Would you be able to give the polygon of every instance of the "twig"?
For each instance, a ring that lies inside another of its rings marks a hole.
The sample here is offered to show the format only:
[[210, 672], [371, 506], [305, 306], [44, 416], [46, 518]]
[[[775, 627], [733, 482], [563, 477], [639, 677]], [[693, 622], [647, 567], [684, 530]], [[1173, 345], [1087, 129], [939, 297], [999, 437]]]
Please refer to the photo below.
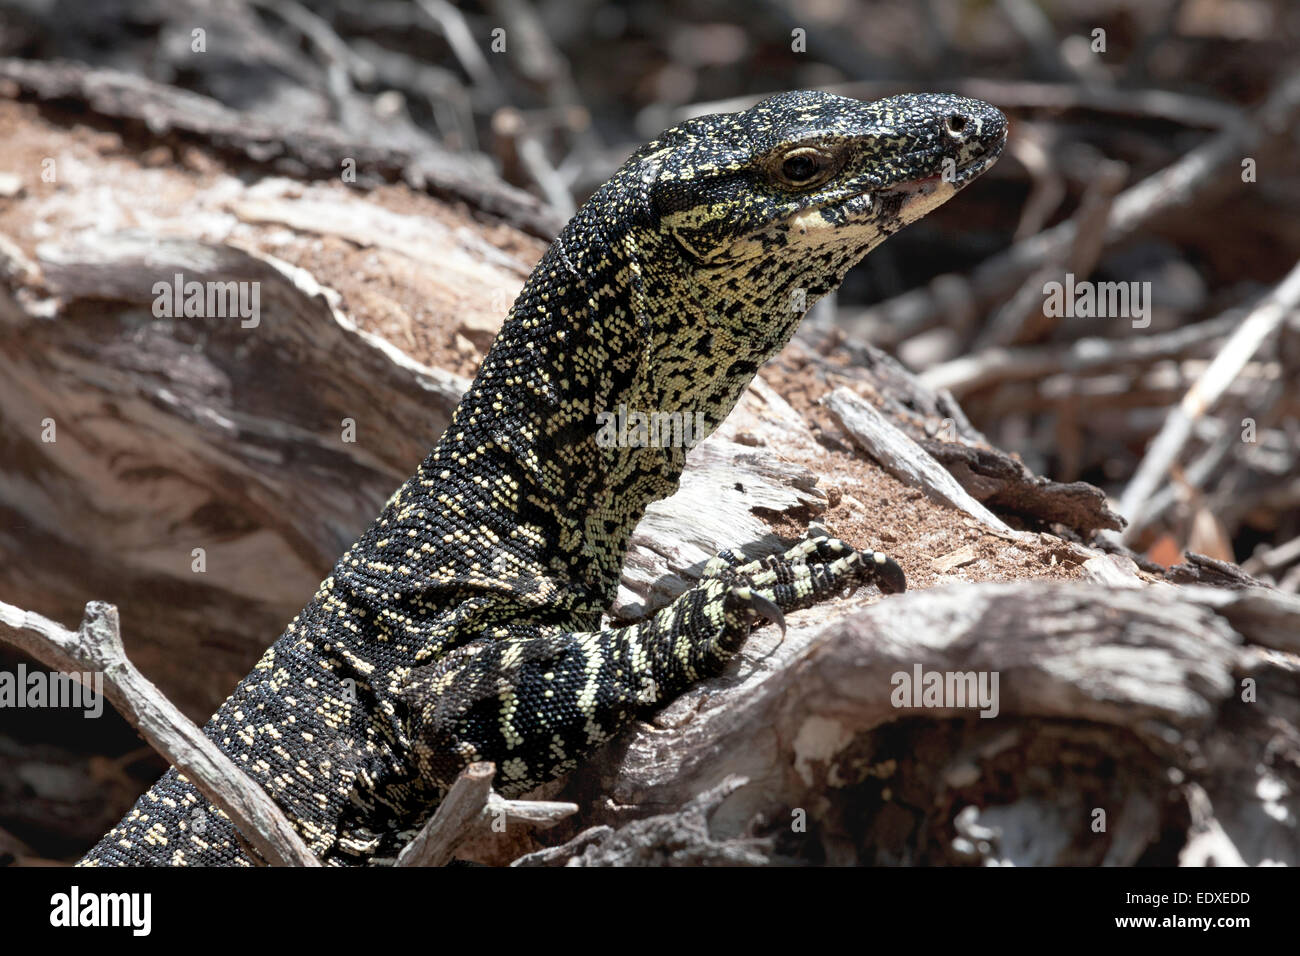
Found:
[[1278, 582], [1278, 589], [1285, 592], [1293, 593], [1300, 592], [1300, 565], [1296, 565]]
[[1242, 570], [1251, 575], [1273, 574], [1300, 560], [1300, 537], [1296, 537], [1285, 543], [1256, 553], [1242, 564]]
[[465, 768], [449, 790], [432, 817], [415, 837], [401, 852], [396, 862], [397, 866], [442, 866], [450, 862], [456, 849], [463, 843], [490, 825], [493, 819], [503, 815], [507, 821], [543, 828], [549, 827], [578, 812], [577, 804], [559, 802], [506, 800], [495, 793], [491, 784], [497, 768], [490, 762], [476, 762]]
[[541, 142], [531, 131], [519, 111], [512, 108], [503, 108], [494, 115], [492, 122], [493, 131], [509, 144], [519, 162], [541, 190], [548, 203], [565, 217], [571, 216], [576, 209], [576, 204], [567, 184], [551, 163]]
[[441, 802], [434, 814], [417, 835], [400, 853], [396, 866], [441, 866], [451, 861], [456, 846], [464, 840], [486, 811], [496, 766], [489, 762], [478, 762], [470, 765], [462, 772]]
[[614, 829], [607, 825], [600, 825], [586, 829], [565, 843], [558, 846], [550, 847], [519, 857], [510, 863], [511, 867], [532, 866], [561, 865], [574, 858], [580, 856], [590, 846], [597, 845], [615, 833]]
[[448, 148], [472, 153], [479, 149], [469, 91], [453, 71], [425, 63], [398, 51], [392, 50], [364, 38], [352, 38], [349, 45], [357, 54], [375, 67], [377, 82], [420, 97], [427, 102], [443, 144]]
[[310, 41], [332, 63], [345, 69], [352, 80], [361, 85], [368, 85], [375, 80], [375, 66], [353, 51], [324, 19], [296, 0], [249, 0], [253, 5], [269, 11]]
[[1019, 241], [1041, 231], [1052, 214], [1060, 205], [1066, 194], [1066, 183], [1056, 157], [1049, 151], [1043, 131], [1036, 123], [1024, 122], [1017, 125], [1017, 135], [1008, 141], [1007, 150], [1024, 167], [1030, 178], [1030, 191], [1022, 206], [1012, 241]]
[[81, 625], [75, 633], [40, 615], [0, 601], [0, 622], [13, 630], [4, 638], [47, 666], [74, 676], [90, 671], [104, 674], [105, 690], [114, 705], [145, 739], [222, 811], [263, 858], [274, 865], [317, 866], [321, 865], [270, 797], [207, 738], [128, 660], [121, 640], [117, 607], [103, 602], [88, 602]]
[[[564, 132], [573, 148], [571, 155], [577, 163], [586, 163], [601, 150], [601, 143], [591, 122], [591, 115], [574, 81], [570, 64], [549, 37], [544, 23], [529, 0], [489, 0], [488, 4], [493, 13], [505, 23], [515, 52], [512, 62], [525, 80], [541, 89], [549, 111], [562, 121], [548, 125]], [[525, 116], [519, 128], [524, 132], [517, 145], [520, 158], [551, 203], [568, 216], [575, 208], [572, 195], [564, 177], [556, 172], [537, 132], [538, 127]]]
[[506, 23], [516, 54], [517, 69], [528, 81], [542, 88], [547, 102], [561, 114], [571, 118], [576, 110], [589, 119], [582, 127], [583, 132], [590, 132], [589, 113], [574, 82], [569, 63], [548, 36], [545, 25], [531, 4], [523, 0], [489, 0], [489, 5], [494, 14]]
[[446, 0], [416, 0], [418, 7], [438, 25], [452, 52], [481, 95], [493, 106], [498, 106], [505, 101], [502, 89], [486, 58], [476, 42], [462, 12]]
[[994, 348], [932, 367], [918, 377], [930, 388], [947, 388], [958, 397], [998, 383], [1040, 380], [1050, 375], [1066, 372], [1077, 374], [1104, 371], [1128, 365], [1148, 364], [1161, 359], [1173, 358], [1230, 333], [1241, 322], [1238, 309], [1220, 317], [1167, 332], [1136, 339], [1122, 340], [1093, 337], [1077, 340], [1064, 349], [1060, 345], [1016, 348]]
[[1138, 526], [1139, 513], [1162, 482], [1192, 432], [1193, 424], [1215, 404], [1250, 358], [1300, 302], [1300, 265], [1296, 265], [1287, 276], [1241, 324], [1195, 384], [1187, 391], [1178, 407], [1172, 409], [1163, 427], [1154, 440], [1121, 497], [1120, 511], [1132, 521], [1122, 540], [1130, 541]]
[[[1182, 472], [1179, 486], [1170, 484], [1153, 494], [1144, 507], [1140, 522], [1143, 527], [1148, 527], [1161, 518], [1184, 497], [1186, 489], [1203, 489], [1231, 452], [1242, 447], [1237, 430], [1232, 427], [1223, 427], [1207, 449]], [[1281, 399], [1285, 390], [1281, 381], [1274, 379], [1270, 386], [1251, 388], [1248, 397], [1248, 412], [1258, 419], [1257, 426], [1261, 437], [1269, 423], [1277, 417]], [[1227, 525], [1232, 516], [1223, 509], [1211, 506], [1209, 510]], [[1224, 482], [1220, 482], [1215, 495], [1220, 495], [1227, 490]]]
[[526, 855], [511, 862], [511, 866], [568, 865], [611, 866], [714, 866], [763, 865], [769, 863], [775, 842], [769, 837], [757, 837], [744, 833], [719, 839], [713, 836], [710, 822], [719, 806], [729, 797], [747, 785], [750, 779], [740, 774], [730, 774], [718, 784], [695, 796], [678, 810], [634, 820], [615, 830], [607, 826], [591, 828], [562, 847]]
[[1043, 315], [1043, 290], [1046, 283], [1067, 271], [1081, 278], [1091, 274], [1101, 253], [1107, 221], [1114, 200], [1127, 175], [1127, 165], [1116, 161], [1102, 160], [1098, 164], [1075, 216], [1076, 230], [1068, 252], [1059, 260], [1050, 261], [1030, 275], [1007, 303], [994, 314], [978, 336], [974, 346], [977, 350], [996, 345], [1011, 345], [1030, 337], [1047, 321]]
[[932, 497], [968, 514], [999, 532], [1012, 533], [1012, 529], [971, 496], [941, 464], [858, 395], [849, 389], [840, 387], [821, 400], [856, 442], [888, 471], [904, 483], [921, 489]]
[[1031, 55], [1043, 73], [1056, 78], [1068, 77], [1077, 80], [1083, 79], [1060, 54], [1051, 21], [1037, 5], [1026, 0], [998, 0], [997, 5], [1003, 16], [1015, 32], [1025, 41]]

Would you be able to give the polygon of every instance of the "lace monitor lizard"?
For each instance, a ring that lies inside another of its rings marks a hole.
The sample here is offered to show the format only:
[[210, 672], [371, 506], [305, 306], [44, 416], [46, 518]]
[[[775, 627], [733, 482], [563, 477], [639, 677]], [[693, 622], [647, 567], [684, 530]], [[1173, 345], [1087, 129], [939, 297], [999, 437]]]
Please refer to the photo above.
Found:
[[[847, 271], [889, 235], [941, 204], [995, 161], [1006, 140], [1006, 118], [986, 103], [952, 95], [902, 95], [867, 104], [820, 91], [776, 95], [745, 111], [691, 118], [637, 151], [567, 224], [530, 276], [441, 440], [205, 727], [205, 732], [276, 800], [322, 862], [339, 866], [391, 862], [431, 813], [461, 769], [476, 759], [496, 762], [498, 791], [515, 796], [567, 771], [634, 718], [722, 669], [756, 624], [868, 581], [891, 593], [904, 589], [904, 574], [893, 560], [817, 533], [782, 556], [746, 563], [726, 551], [708, 564], [698, 585], [634, 626], [601, 630], [601, 615], [612, 603], [630, 536], [648, 504], [674, 492], [686, 457], [680, 447], [605, 447], [597, 439], [597, 413], [618, 408], [703, 416], [706, 434], [718, 426], [763, 364], [789, 341], [806, 307], [839, 286]], [[255, 865], [256, 861], [225, 818], [173, 767], [82, 860], [83, 865]]]

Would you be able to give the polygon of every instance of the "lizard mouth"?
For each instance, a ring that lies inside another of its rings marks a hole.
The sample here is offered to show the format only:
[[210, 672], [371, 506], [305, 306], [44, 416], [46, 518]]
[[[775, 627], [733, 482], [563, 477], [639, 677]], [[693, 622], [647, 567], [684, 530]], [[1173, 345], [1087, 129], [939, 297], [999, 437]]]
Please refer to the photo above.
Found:
[[935, 184], [946, 183], [958, 189], [970, 183], [993, 165], [1001, 155], [1000, 146], [954, 170], [951, 176], [945, 179], [941, 170], [922, 177], [893, 184], [884, 188], [883, 192], [897, 191], [914, 193], [934, 190]]
[[832, 204], [820, 208], [820, 215], [833, 225], [844, 225], [904, 217], [908, 222], [907, 211], [916, 210], [917, 216], [953, 196], [959, 187], [957, 183], [946, 181], [938, 173], [921, 178], [863, 190], [852, 194]]
[[1006, 144], [1005, 130], [998, 142], [990, 146], [980, 155], [968, 160], [961, 167], [953, 168], [950, 175], [945, 179], [943, 168], [925, 176], [892, 184], [880, 191], [915, 191], [930, 184], [938, 182], [945, 182], [956, 188], [961, 188], [980, 176], [998, 160]]
[[1001, 146], [956, 170], [950, 178], [946, 178], [941, 171], [917, 178], [893, 183], [883, 187], [870, 187], [854, 193], [825, 208], [833, 217], [851, 221], [888, 216], [900, 217], [906, 222], [910, 222], [946, 201], [979, 176], [996, 162], [1001, 151]]

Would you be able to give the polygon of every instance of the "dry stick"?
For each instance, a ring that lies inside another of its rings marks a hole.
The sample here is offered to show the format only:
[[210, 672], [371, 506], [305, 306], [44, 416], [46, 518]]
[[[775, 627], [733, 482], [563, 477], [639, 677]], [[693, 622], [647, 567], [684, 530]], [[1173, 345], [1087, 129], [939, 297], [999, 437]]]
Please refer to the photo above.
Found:
[[272, 13], [309, 42], [321, 53], [324, 63], [325, 87], [333, 106], [335, 119], [346, 129], [356, 129], [358, 116], [370, 117], [370, 107], [358, 93], [357, 86], [366, 86], [374, 82], [376, 71], [374, 65], [364, 59], [336, 34], [330, 24], [295, 0], [251, 0], [253, 5]]
[[1091, 180], [1081, 200], [1080, 209], [1076, 215], [1077, 227], [1066, 260], [1068, 270], [1078, 275], [1090, 274], [1100, 257], [1105, 244], [1106, 233], [1111, 211], [1117, 196], [1128, 177], [1128, 165], [1118, 160], [1102, 159], [1096, 163]]
[[966, 356], [935, 366], [919, 375], [920, 380], [932, 389], [947, 388], [958, 397], [991, 385], [1009, 382], [1040, 380], [1050, 375], [1066, 372], [1072, 373], [1097, 372], [1133, 364], [1149, 364], [1158, 360], [1177, 357], [1199, 346], [1229, 334], [1240, 323], [1239, 313], [1235, 310], [1217, 318], [1139, 339], [1123, 340], [1092, 337], [1077, 340], [1064, 349], [1059, 346], [1046, 346], [988, 349], [976, 355]]
[[568, 61], [551, 40], [544, 24], [533, 6], [525, 0], [489, 0], [489, 7], [498, 18], [506, 23], [517, 57], [517, 69], [531, 83], [541, 87], [547, 102], [571, 120], [578, 114], [583, 118], [582, 129], [591, 133], [588, 110], [573, 79], [572, 71]]
[[1119, 511], [1131, 521], [1121, 538], [1126, 544], [1145, 521], [1140, 511], [1163, 481], [1192, 432], [1194, 423], [1218, 401], [1236, 376], [1268, 337], [1300, 303], [1300, 264], [1298, 264], [1232, 334], [1206, 370], [1187, 392], [1178, 407], [1172, 409], [1160, 432], [1153, 441], [1121, 497]]
[[14, 630], [5, 639], [48, 667], [77, 677], [86, 671], [103, 673], [107, 695], [115, 707], [170, 764], [187, 777], [232, 823], [264, 859], [274, 865], [321, 866], [272, 799], [171, 703], [128, 659], [121, 640], [117, 607], [104, 602], [88, 602], [81, 625], [75, 633], [40, 615], [0, 602], [0, 622]]
[[1007, 150], [1025, 169], [1030, 179], [1030, 191], [1022, 206], [1012, 241], [1019, 241], [1041, 231], [1052, 214], [1061, 204], [1067, 193], [1066, 181], [1056, 156], [1048, 151], [1045, 136], [1038, 125], [1030, 120], [1017, 123], [1017, 135], [1008, 141]]
[[1289, 571], [1278, 583], [1278, 589], [1285, 592], [1292, 593], [1300, 591], [1300, 563]]
[[[1236, 527], [1248, 521], [1252, 515], [1266, 515], [1276, 521], [1280, 513], [1284, 515], [1300, 507], [1300, 482], [1293, 479], [1298, 470], [1296, 460], [1292, 459], [1281, 476], [1270, 468], [1251, 469], [1249, 473], [1229, 472], [1224, 481], [1204, 495], [1206, 509], [1228, 527]], [[1283, 442], [1289, 437], [1275, 432]]]
[[1059, 259], [1053, 258], [1031, 274], [1006, 304], [994, 314], [975, 341], [972, 352], [990, 347], [1016, 344], [1027, 331], [1032, 332], [1031, 321], [1037, 315], [1041, 326], [1045, 284], [1067, 272], [1082, 278], [1090, 275], [1102, 251], [1108, 218], [1116, 196], [1127, 175], [1127, 164], [1110, 160], [1104, 160], [1099, 163], [1081, 201], [1080, 208], [1074, 218], [1076, 229], [1068, 252]]
[[1242, 570], [1251, 575], [1273, 574], [1291, 564], [1300, 561], [1300, 536], [1282, 544], [1255, 554], [1242, 564]]
[[465, 768], [444, 797], [433, 816], [410, 843], [400, 852], [396, 866], [443, 866], [451, 860], [456, 847], [476, 825], [486, 810], [496, 766], [489, 762], [476, 762]]
[[528, 801], [506, 800], [493, 791], [492, 782], [496, 769], [492, 762], [475, 762], [463, 770], [440, 803], [433, 816], [399, 855], [396, 866], [442, 866], [450, 862], [457, 847], [490, 824], [493, 819], [503, 815], [506, 820], [542, 828], [547, 828], [578, 812], [577, 804], [548, 801]]
[[330, 62], [344, 68], [354, 81], [363, 85], [369, 84], [375, 80], [375, 67], [354, 51], [341, 39], [328, 22], [295, 0], [251, 0], [252, 5], [270, 11], [308, 40], [321, 51]]
[[[1282, 80], [1266, 102], [1249, 121], [1237, 120], [1169, 166], [1129, 188], [1116, 198], [1107, 220], [1105, 242], [1113, 243], [1129, 234], [1146, 221], [1187, 202], [1208, 185], [1225, 166], [1236, 164], [1264, 133], [1273, 137], [1287, 132], [1300, 108], [1300, 70]], [[1004, 294], [1027, 273], [1065, 252], [1074, 241], [1078, 224], [1071, 220], [1031, 237], [990, 258], [971, 271], [968, 278], [948, 275], [938, 277], [928, 286], [905, 293], [863, 312], [852, 325], [890, 331], [891, 340], [902, 340], [944, 322], [949, 295], [936, 296], [930, 287], [939, 282], [960, 282], [967, 298], [977, 306]]]
[[[1167, 485], [1151, 496], [1146, 504], [1142, 518], [1144, 526], [1149, 526], [1162, 518], [1181, 499], [1186, 488], [1203, 489], [1222, 463], [1234, 449], [1240, 447], [1240, 439], [1235, 428], [1225, 427], [1207, 449], [1183, 471], [1179, 486]], [[1276, 380], [1264, 388], [1262, 398], [1255, 402], [1254, 397], [1260, 390], [1254, 389], [1248, 399], [1247, 413], [1258, 418], [1258, 433], [1263, 437], [1267, 425], [1278, 416], [1280, 400], [1285, 390], [1281, 382]], [[1227, 525], [1230, 517], [1220, 509], [1211, 507], [1211, 511]], [[1222, 480], [1218, 485], [1217, 493], [1225, 491]]]
[[1054, 27], [1046, 15], [1039, 9], [1038, 5], [1027, 0], [998, 0], [997, 5], [1005, 20], [1027, 45], [1030, 53], [1042, 71], [1056, 78], [1070, 78], [1082, 82], [1085, 78], [1062, 56], [1056, 40]]
[[507, 107], [497, 111], [492, 120], [493, 131], [510, 142], [520, 163], [526, 170], [529, 176], [540, 189], [549, 204], [565, 217], [571, 216], [577, 210], [574, 198], [564, 179], [551, 163], [541, 142], [529, 127], [521, 113], [513, 108]]
[[[541, 18], [528, 0], [489, 0], [489, 8], [506, 25], [515, 55], [512, 59], [518, 71], [532, 84], [540, 88], [551, 112], [560, 117], [563, 122], [549, 124], [564, 131], [572, 148], [571, 159], [584, 164], [601, 151], [601, 143], [591, 122], [591, 116], [574, 81], [570, 63], [552, 42]], [[546, 193], [547, 199], [567, 216], [576, 209], [571, 192], [563, 177], [556, 173], [538, 134], [538, 127], [526, 118], [522, 128], [526, 136], [517, 145], [521, 160]], [[538, 169], [545, 175], [554, 176], [554, 183], [547, 184], [538, 179]], [[565, 201], [559, 204], [556, 199], [562, 196]]]
[[996, 531], [1011, 534], [1013, 530], [970, 495], [940, 463], [907, 435], [890, 422], [873, 406], [848, 388], [840, 387], [829, 394], [822, 401], [854, 440], [874, 459], [899, 480], [954, 508], [965, 512]]
[[435, 128], [445, 147], [461, 152], [473, 153], [478, 150], [477, 134], [474, 124], [469, 92], [452, 70], [421, 62], [413, 57], [384, 47], [362, 37], [349, 39], [349, 47], [376, 69], [376, 80], [383, 85], [400, 90], [424, 100], [431, 111]]
[[446, 0], [415, 0], [420, 9], [437, 24], [456, 58], [479, 91], [495, 106], [505, 103], [504, 93], [466, 21], [462, 12]]

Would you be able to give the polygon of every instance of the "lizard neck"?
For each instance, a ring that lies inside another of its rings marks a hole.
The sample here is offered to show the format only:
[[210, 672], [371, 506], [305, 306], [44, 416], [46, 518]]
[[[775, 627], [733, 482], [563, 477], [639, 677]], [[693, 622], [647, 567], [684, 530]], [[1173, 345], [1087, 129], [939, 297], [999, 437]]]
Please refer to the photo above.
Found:
[[[831, 288], [860, 255], [815, 276], [775, 267], [762, 256], [747, 270], [703, 270], [689, 264], [636, 198], [636, 182], [624, 174], [599, 191], [566, 227], [531, 274], [444, 435], [421, 471], [443, 507], [454, 508], [458, 528], [481, 525], [484, 537], [497, 539], [498, 557], [480, 571], [492, 578], [512, 570], [561, 582], [575, 593], [574, 610], [598, 613], [612, 604], [630, 538], [648, 505], [676, 491], [688, 449], [718, 428], [763, 363], [787, 343], [808, 306]], [[457, 554], [471, 549], [447, 548], [453, 566]]]
[[[422, 468], [440, 501], [450, 498], [490, 535], [501, 538], [502, 564], [560, 580], [576, 592], [579, 609], [595, 613], [612, 604], [630, 536], [649, 504], [675, 491], [688, 448], [714, 429], [735, 401], [719, 394], [719, 408], [689, 396], [701, 383], [697, 370], [685, 388], [683, 376], [690, 374], [666, 313], [673, 301], [680, 312], [682, 274], [671, 268], [672, 258], [637, 243], [652, 230], [639, 228], [634, 216], [601, 216], [610, 201], [598, 193], [568, 226], [535, 268], [437, 447]], [[614, 233], [607, 224], [615, 218], [625, 225]], [[703, 347], [696, 359], [713, 361]]]

